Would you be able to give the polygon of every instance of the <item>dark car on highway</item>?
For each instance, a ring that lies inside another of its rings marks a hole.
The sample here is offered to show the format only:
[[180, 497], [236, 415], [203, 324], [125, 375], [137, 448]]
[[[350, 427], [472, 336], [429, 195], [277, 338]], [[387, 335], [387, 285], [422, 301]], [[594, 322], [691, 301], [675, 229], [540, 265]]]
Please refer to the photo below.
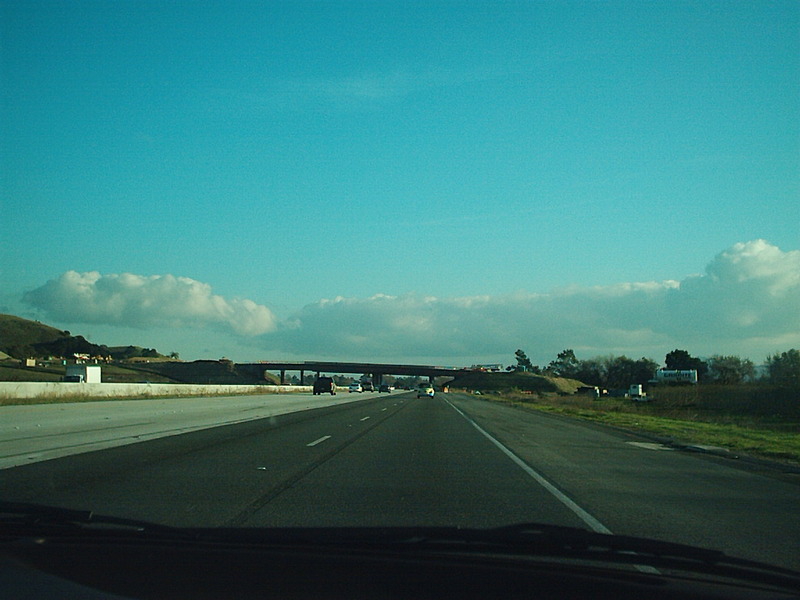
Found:
[[334, 396], [336, 392], [336, 386], [332, 378], [325, 376], [321, 376], [314, 381], [313, 388], [313, 394], [318, 395], [324, 393], [329, 393]]

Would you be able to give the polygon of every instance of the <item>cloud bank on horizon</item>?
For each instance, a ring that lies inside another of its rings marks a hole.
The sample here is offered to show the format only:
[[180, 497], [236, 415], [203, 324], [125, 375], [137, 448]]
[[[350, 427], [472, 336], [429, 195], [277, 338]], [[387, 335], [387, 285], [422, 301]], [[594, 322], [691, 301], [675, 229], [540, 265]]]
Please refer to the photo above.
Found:
[[569, 346], [584, 356], [614, 353], [640, 354], [672, 347], [703, 347], [719, 353], [743, 352], [747, 348], [772, 347], [772, 351], [800, 346], [800, 250], [784, 251], [761, 239], [733, 245], [713, 258], [704, 272], [684, 279], [557, 289], [545, 294], [525, 293], [448, 298], [430, 297], [420, 293], [397, 296], [378, 294], [368, 298], [327, 298], [304, 307], [288, 319], [278, 320], [271, 310], [248, 299], [228, 299], [212, 294], [209, 284], [174, 276], [105, 275], [70, 271], [24, 295], [24, 301], [58, 321], [141, 327], [223, 327], [235, 336], [247, 336], [254, 345], [275, 354], [353, 360], [396, 360], [406, 357], [455, 357], [507, 355], [517, 348], [536, 347], [550, 354]]
[[169, 275], [142, 276], [128, 273], [103, 275], [95, 271], [83, 273], [68, 270], [59, 277], [25, 294], [23, 300], [30, 305], [40, 309], [51, 318], [67, 322], [106, 324], [141, 328], [170, 327], [223, 326], [242, 336], [259, 335], [276, 329], [276, 321], [272, 311], [247, 299], [228, 299], [212, 294], [210, 285], [188, 278]]

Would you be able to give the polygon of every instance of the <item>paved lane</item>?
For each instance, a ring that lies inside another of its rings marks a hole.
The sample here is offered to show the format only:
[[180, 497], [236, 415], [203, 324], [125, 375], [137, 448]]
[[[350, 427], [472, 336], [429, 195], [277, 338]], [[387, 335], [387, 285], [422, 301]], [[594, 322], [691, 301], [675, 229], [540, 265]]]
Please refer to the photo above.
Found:
[[372, 394], [345, 394], [315, 396], [309, 393], [274, 394], [123, 400], [108, 400], [88, 402], [0, 406], [0, 469], [96, 450], [228, 424], [238, 423], [321, 407], [363, 400]]
[[454, 393], [450, 398], [456, 406], [571, 499], [614, 533], [655, 538], [720, 549], [732, 554], [800, 569], [800, 475], [796, 469], [784, 469], [740, 463], [731, 459], [672, 450], [634, 435], [569, 419], [514, 408]]
[[247, 520], [247, 525], [268, 526], [427, 525], [489, 527], [532, 521], [584, 526], [580, 519], [514, 463], [442, 399], [411, 399], [388, 420], [334, 455], [255, 512]]
[[800, 534], [800, 485], [724, 461], [660, 449], [634, 436], [454, 394], [419, 400], [408, 394], [394, 394], [351, 403], [197, 431], [0, 471], [0, 496], [9, 499], [59, 505], [179, 525], [285, 526], [290, 525], [443, 525], [492, 526], [528, 520], [578, 526], [719, 548], [739, 556], [800, 568], [797, 544]]
[[[253, 503], [278, 492], [357, 437], [363, 435], [402, 406], [403, 401], [377, 396], [356, 402], [259, 419], [159, 438], [154, 440], [69, 456], [0, 471], [0, 497], [7, 500], [29, 501], [76, 508], [90, 508], [96, 512], [149, 520], [181, 526], [228, 525], [241, 520]], [[368, 407], [379, 404], [387, 409], [373, 419], [361, 421]], [[333, 432], [336, 438], [313, 444]]]

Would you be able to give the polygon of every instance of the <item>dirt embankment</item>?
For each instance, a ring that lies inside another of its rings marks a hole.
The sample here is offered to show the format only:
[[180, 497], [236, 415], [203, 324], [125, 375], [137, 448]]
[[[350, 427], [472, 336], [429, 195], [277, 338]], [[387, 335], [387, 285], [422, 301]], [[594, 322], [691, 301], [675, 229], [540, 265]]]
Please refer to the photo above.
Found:
[[514, 391], [537, 393], [561, 393], [572, 394], [585, 384], [576, 380], [550, 377], [520, 372], [474, 372], [458, 377], [449, 384], [451, 389], [477, 390], [482, 392], [497, 391], [503, 392]]
[[[177, 383], [200, 384], [244, 385], [280, 384], [277, 377], [267, 374], [256, 365], [237, 365], [229, 361], [202, 360], [191, 362], [169, 361], [135, 362], [125, 362], [101, 365], [102, 371], [102, 381], [106, 383]], [[0, 362], [0, 381], [36, 381], [53, 382], [64, 381], [65, 367], [59, 363], [25, 367], [15, 360]]]
[[192, 362], [165, 362], [139, 363], [130, 367], [144, 373], [151, 373], [165, 377], [173, 381], [182, 383], [242, 385], [255, 384], [275, 384], [279, 383], [276, 377], [265, 373], [265, 370], [253, 365], [238, 365], [229, 361], [199, 360]]

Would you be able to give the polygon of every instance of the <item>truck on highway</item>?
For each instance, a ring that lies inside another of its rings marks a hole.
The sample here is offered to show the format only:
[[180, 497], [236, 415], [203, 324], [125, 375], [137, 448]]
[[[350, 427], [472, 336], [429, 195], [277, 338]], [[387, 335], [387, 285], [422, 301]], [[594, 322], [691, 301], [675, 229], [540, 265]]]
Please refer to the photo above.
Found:
[[697, 384], [698, 380], [697, 369], [682, 370], [658, 369], [655, 373], [655, 378], [649, 383], [662, 384]]
[[647, 401], [648, 399], [645, 392], [644, 393], [642, 384], [633, 384], [629, 386], [628, 397], [635, 401]]
[[95, 383], [101, 383], [101, 367], [97, 365], [73, 364], [75, 365], [66, 365], [64, 380], [66, 382]]

